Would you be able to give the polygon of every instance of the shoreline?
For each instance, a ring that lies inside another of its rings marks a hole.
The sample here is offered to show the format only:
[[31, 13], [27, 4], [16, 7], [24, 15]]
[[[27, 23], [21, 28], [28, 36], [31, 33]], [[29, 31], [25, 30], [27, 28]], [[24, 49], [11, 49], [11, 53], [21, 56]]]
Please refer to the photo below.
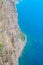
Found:
[[[18, 21], [17, 22], [18, 28], [20, 31], [25, 37], [25, 41], [24, 42], [23, 41], [24, 45], [21, 52], [20, 57], [22, 54], [23, 50], [25, 47], [27, 42], [27, 38], [26, 34], [22, 31], [18, 23]], [[17, 10], [17, 6], [16, 9], [17, 14], [19, 14]], [[16, 3], [15, 6], [18, 4], [20, 3]], [[18, 15], [17, 18], [18, 19]], [[18, 0], [18, 2], [19, 2], [19, 1]]]
[[[24, 34], [25, 38], [25, 42], [27, 42], [27, 38], [26, 34], [22, 31], [17, 21], [18, 28], [20, 31], [21, 32]], [[17, 8], [16, 6], [16, 11], [18, 15], [18, 13]], [[19, 3], [14, 4], [17, 5]], [[19, 2], [19, 1], [18, 0], [18, 2]], [[17, 19], [18, 19], [18, 18], [17, 17]]]
[[[2, 33], [0, 35], [1, 35], [0, 39], [4, 46], [5, 50], [4, 54], [3, 53], [3, 58], [2, 59], [1, 61], [2, 61], [2, 62], [3, 64], [3, 61], [2, 60], [3, 60], [4, 58], [4, 62], [5, 64], [2, 65], [6, 65], [7, 64], [8, 65], [13, 63], [13, 65], [18, 65], [19, 64], [18, 60], [22, 53], [24, 48], [26, 45], [27, 40], [27, 36], [23, 33], [19, 26], [18, 21], [18, 14], [19, 14], [17, 10], [17, 8], [15, 2], [16, 0], [15, 1], [11, 0], [6, 0], [3, 2], [2, 0], [3, 4], [0, 4], [4, 7], [0, 8], [2, 9], [0, 12], [3, 14], [1, 15], [0, 13], [0, 16], [3, 16], [2, 20], [0, 22], [0, 26], [1, 24], [0, 28], [2, 31]], [[8, 58], [8, 60], [9, 61], [5, 62], [7, 59], [5, 59], [6, 57]], [[7, 55], [8, 53], [8, 57], [7, 56]], [[14, 8], [13, 6], [14, 4]], [[3, 15], [4, 13], [4, 17]], [[6, 51], [7, 53], [6, 55]], [[4, 6], [3, 5], [4, 3]], [[9, 6], [9, 7], [8, 8], [8, 6]], [[4, 22], [3, 23], [3, 21], [4, 21]], [[4, 29], [3, 30], [3, 28], [4, 28]], [[4, 55], [5, 54], [5, 57]], [[9, 59], [9, 58], [10, 58], [11, 59]], [[12, 61], [12, 62], [11, 63], [11, 61]], [[1, 64], [1, 63], [0, 63], [0, 64]]]

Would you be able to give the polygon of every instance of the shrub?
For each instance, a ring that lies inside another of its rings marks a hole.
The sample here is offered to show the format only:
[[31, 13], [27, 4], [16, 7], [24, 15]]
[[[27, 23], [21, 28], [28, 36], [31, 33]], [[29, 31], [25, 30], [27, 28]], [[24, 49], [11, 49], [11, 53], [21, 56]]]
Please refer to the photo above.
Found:
[[5, 49], [4, 50], [3, 44], [4, 43], [0, 42], [0, 56], [1, 58], [3, 54]]

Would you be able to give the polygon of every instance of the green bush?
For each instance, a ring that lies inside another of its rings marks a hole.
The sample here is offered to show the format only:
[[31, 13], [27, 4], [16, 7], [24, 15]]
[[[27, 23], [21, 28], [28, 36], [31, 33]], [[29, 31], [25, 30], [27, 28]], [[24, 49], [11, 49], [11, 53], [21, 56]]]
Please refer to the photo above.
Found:
[[4, 43], [0, 42], [0, 57], [2, 57], [3, 53], [5, 49], [4, 50], [3, 44]]
[[4, 46], [3, 45], [1, 41], [0, 44], [0, 48]]

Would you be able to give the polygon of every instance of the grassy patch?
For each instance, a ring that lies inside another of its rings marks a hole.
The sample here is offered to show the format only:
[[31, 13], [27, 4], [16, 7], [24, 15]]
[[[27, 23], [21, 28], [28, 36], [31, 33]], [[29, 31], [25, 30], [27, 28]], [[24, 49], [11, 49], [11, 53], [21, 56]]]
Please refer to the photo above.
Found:
[[4, 46], [3, 45], [1, 41], [0, 44], [0, 48]]
[[0, 56], [1, 58], [5, 50], [3, 46], [3, 44], [4, 43], [0, 42]]

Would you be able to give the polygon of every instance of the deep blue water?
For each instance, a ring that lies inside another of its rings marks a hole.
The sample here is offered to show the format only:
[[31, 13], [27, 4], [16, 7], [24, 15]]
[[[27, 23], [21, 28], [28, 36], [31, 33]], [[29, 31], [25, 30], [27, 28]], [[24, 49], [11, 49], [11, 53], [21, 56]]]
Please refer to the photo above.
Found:
[[17, 5], [18, 17], [19, 21], [18, 19], [18, 23], [21, 29], [27, 36], [27, 42], [22, 54], [22, 55], [19, 59], [19, 65], [43, 65], [43, 0], [24, 0]]

